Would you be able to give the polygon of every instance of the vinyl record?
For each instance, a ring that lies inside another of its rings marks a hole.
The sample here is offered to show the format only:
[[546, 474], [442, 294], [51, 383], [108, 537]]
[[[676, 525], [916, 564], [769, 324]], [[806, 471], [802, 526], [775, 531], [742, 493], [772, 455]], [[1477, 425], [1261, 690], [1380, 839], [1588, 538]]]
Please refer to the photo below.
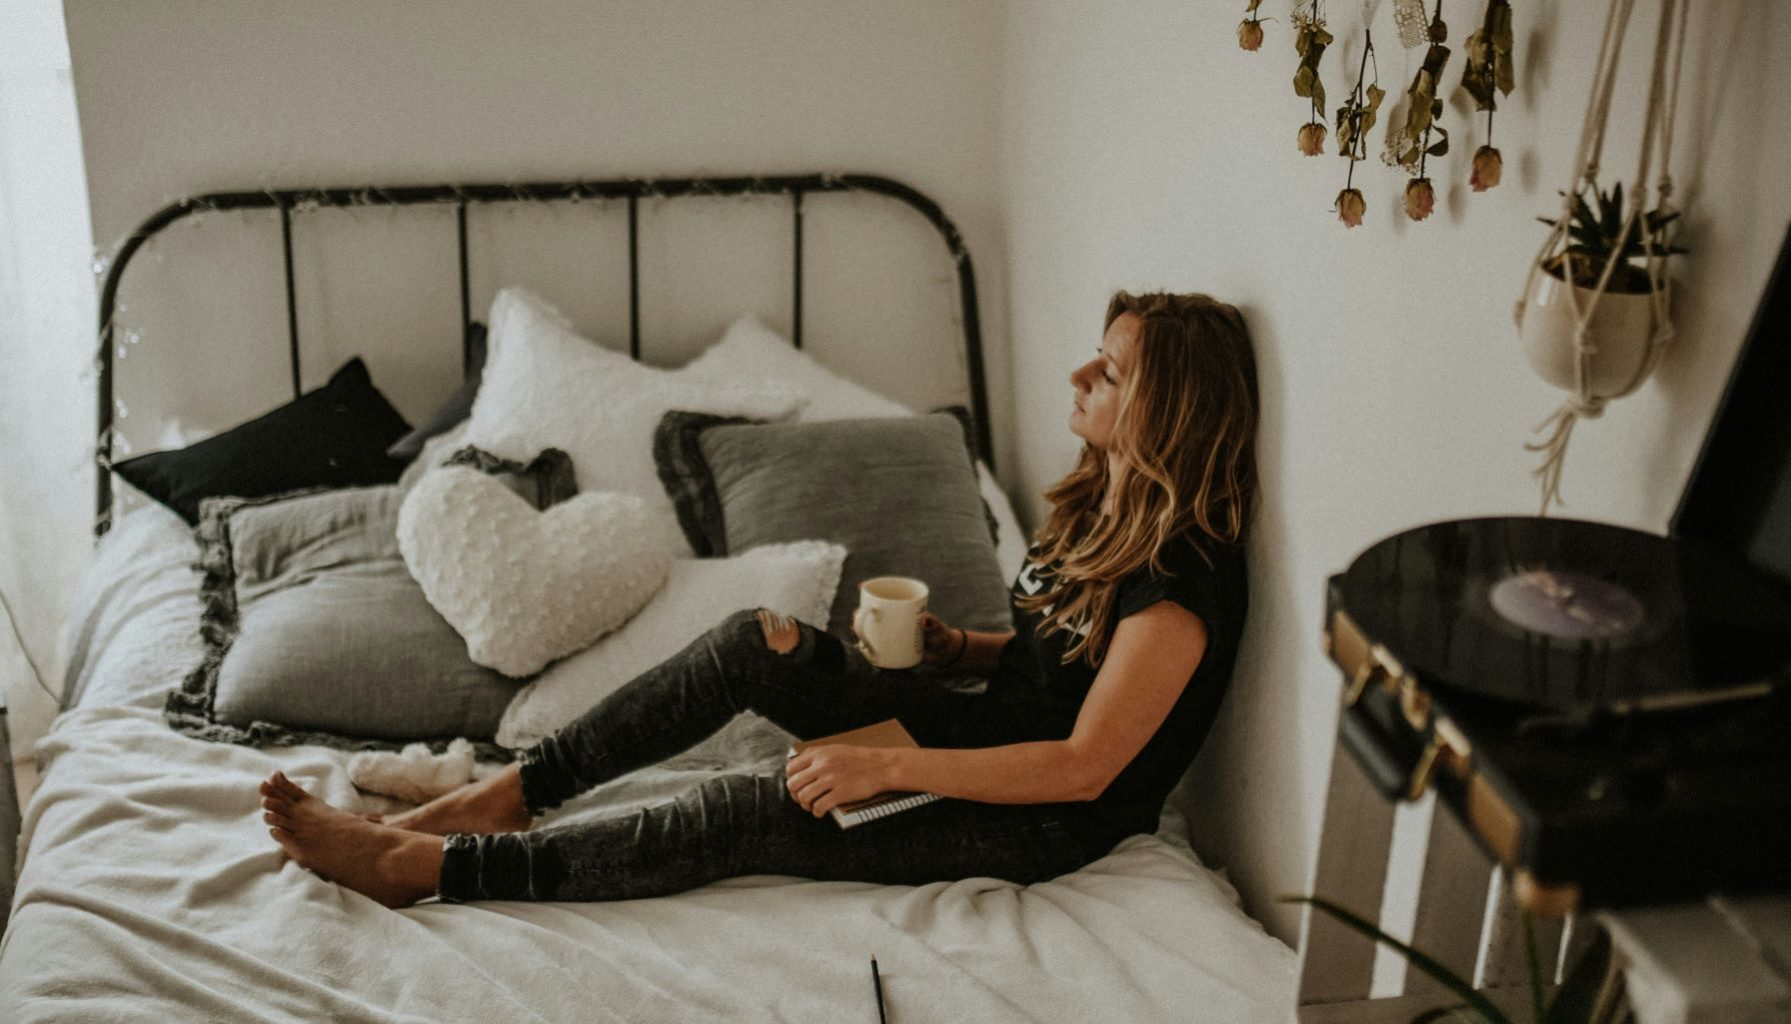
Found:
[[1701, 698], [1782, 678], [1791, 661], [1791, 597], [1780, 584], [1740, 564], [1649, 533], [1583, 521], [1506, 516], [1435, 523], [1391, 536], [1361, 553], [1338, 582], [1341, 606], [1371, 641], [1379, 642], [1430, 684], [1560, 711], [1658, 706], [1664, 698]]

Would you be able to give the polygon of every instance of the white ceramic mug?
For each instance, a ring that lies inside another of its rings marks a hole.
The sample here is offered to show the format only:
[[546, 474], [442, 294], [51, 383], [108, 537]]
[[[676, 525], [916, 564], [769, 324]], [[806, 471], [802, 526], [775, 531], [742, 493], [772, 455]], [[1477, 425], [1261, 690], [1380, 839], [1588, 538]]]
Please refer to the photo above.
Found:
[[860, 600], [852, 621], [858, 637], [858, 648], [873, 666], [886, 669], [906, 669], [918, 665], [922, 659], [923, 647], [922, 615], [926, 611], [929, 589], [923, 581], [906, 577], [886, 576], [864, 580], [859, 587]]

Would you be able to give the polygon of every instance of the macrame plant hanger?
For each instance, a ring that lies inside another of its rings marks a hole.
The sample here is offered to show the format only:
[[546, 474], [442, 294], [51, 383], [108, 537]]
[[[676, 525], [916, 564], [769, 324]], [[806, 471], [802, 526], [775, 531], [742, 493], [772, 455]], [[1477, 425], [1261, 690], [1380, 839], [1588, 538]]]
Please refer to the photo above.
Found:
[[[1620, 233], [1595, 285], [1583, 297], [1573, 283], [1571, 263], [1563, 265], [1564, 284], [1573, 318], [1574, 393], [1535, 430], [1549, 433], [1545, 440], [1525, 444], [1527, 450], [1546, 454], [1535, 474], [1541, 483], [1541, 514], [1546, 515], [1551, 505], [1560, 503], [1560, 478], [1573, 428], [1579, 420], [1599, 418], [1610, 400], [1631, 394], [1649, 377], [1674, 335], [1671, 319], [1671, 282], [1665, 272], [1665, 253], [1656, 251], [1653, 234], [1643, 223], [1652, 159], [1658, 156], [1659, 176], [1655, 185], [1655, 207], [1663, 217], [1670, 212], [1673, 187], [1670, 171], [1674, 121], [1690, 0], [1662, 0], [1637, 170]], [[1647, 353], [1632, 378], [1613, 395], [1594, 394], [1590, 385], [1597, 345], [1588, 328], [1632, 234], [1640, 229], [1644, 249], [1652, 314]], [[1600, 168], [1619, 59], [1635, 0], [1611, 0], [1576, 162], [1576, 176], [1564, 195], [1562, 212], [1530, 266], [1523, 295], [1528, 298], [1545, 261], [1563, 248], [1577, 200], [1592, 188]], [[1517, 300], [1517, 319], [1524, 316], [1525, 298]]]

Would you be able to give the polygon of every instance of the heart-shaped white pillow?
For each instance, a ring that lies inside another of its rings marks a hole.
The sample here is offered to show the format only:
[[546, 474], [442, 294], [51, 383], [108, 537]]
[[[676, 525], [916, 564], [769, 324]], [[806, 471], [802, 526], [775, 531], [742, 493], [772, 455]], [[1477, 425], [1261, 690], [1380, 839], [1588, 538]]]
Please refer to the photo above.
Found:
[[532, 675], [553, 660], [578, 651], [627, 621], [661, 589], [670, 567], [668, 531], [677, 529], [638, 496], [591, 491], [540, 512], [493, 477], [468, 467], [447, 467], [425, 475], [403, 502], [398, 519], [398, 543], [405, 562], [431, 604], [467, 641], [470, 659], [514, 678]]

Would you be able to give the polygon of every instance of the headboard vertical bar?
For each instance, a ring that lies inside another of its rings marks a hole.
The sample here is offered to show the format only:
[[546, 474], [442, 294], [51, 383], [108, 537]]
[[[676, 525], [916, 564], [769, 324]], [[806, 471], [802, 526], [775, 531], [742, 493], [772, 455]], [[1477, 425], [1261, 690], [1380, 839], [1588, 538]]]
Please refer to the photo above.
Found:
[[293, 391], [295, 399], [302, 394], [301, 371], [297, 321], [291, 229], [290, 205], [283, 199], [278, 204], [281, 222], [285, 285], [288, 314], [289, 338], [289, 350]]
[[470, 342], [471, 334], [469, 273], [467, 227], [467, 202], [463, 199], [457, 203], [457, 223], [460, 299], [460, 307], [462, 326], [462, 343], [463, 373], [470, 370], [472, 359]]
[[794, 242], [792, 340], [795, 348], [801, 349], [803, 341], [803, 305], [802, 298], [803, 276], [803, 247], [804, 241], [803, 218], [803, 203], [804, 193], [800, 188], [791, 191], [793, 206], [793, 226]]
[[641, 353], [638, 257], [638, 194], [631, 193], [628, 198], [629, 301], [630, 317], [630, 353], [632, 358], [639, 361]]

